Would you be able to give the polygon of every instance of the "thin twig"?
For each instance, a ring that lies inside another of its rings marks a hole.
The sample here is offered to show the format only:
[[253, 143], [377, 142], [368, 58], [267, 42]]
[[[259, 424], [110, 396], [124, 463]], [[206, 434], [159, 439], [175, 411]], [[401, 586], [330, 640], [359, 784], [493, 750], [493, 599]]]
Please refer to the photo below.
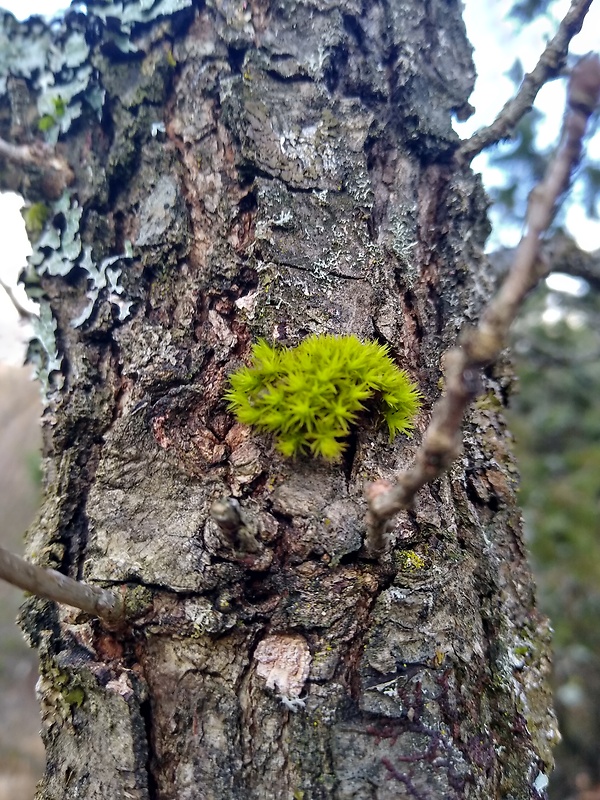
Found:
[[462, 335], [458, 346], [448, 351], [444, 356], [445, 380], [445, 393], [435, 405], [431, 420], [411, 468], [398, 476], [394, 484], [381, 480], [367, 486], [369, 540], [366, 547], [375, 553], [383, 546], [387, 521], [399, 511], [410, 506], [417, 491], [443, 473], [458, 454], [461, 444], [460, 426], [467, 407], [481, 389], [481, 368], [496, 359], [506, 344], [509, 329], [527, 293], [547, 272], [547, 265], [541, 257], [542, 237], [553, 219], [560, 199], [569, 186], [571, 176], [581, 157], [583, 137], [589, 117], [596, 107], [600, 96], [600, 59], [596, 55], [582, 58], [572, 71], [567, 94], [567, 108], [563, 122], [560, 145], [541, 183], [534, 188], [529, 197], [525, 234], [516, 250], [513, 265], [501, 287], [484, 311], [478, 326]]
[[124, 614], [123, 602], [119, 596], [111, 591], [76, 581], [54, 570], [41, 568], [0, 547], [0, 577], [9, 583], [35, 595], [78, 608], [88, 613], [101, 618], [112, 624], [122, 621]]
[[514, 130], [518, 122], [532, 107], [539, 90], [549, 80], [557, 76], [565, 65], [570, 41], [580, 30], [592, 0], [572, 0], [569, 10], [560, 24], [557, 33], [548, 44], [533, 71], [525, 75], [516, 95], [506, 103], [492, 124], [477, 131], [459, 147], [456, 157], [461, 164], [469, 163], [474, 157], [488, 146], [508, 137]]
[[578, 247], [575, 241], [562, 232], [552, 237], [544, 247], [544, 251], [551, 264], [551, 271], [561, 272], [584, 280], [596, 291], [600, 290], [600, 251], [587, 252]]
[[[548, 262], [548, 273], [561, 273], [584, 280], [594, 291], [600, 291], [600, 250], [588, 251], [582, 249], [572, 237], [562, 231], [559, 231], [543, 242], [543, 256]], [[503, 248], [488, 254], [498, 284], [505, 278], [513, 262], [515, 250], [514, 248]]]
[[30, 311], [23, 306], [16, 297], [11, 287], [0, 278], [0, 285], [5, 292], [22, 320], [28, 321], [34, 319], [38, 319], [38, 315], [31, 311]]

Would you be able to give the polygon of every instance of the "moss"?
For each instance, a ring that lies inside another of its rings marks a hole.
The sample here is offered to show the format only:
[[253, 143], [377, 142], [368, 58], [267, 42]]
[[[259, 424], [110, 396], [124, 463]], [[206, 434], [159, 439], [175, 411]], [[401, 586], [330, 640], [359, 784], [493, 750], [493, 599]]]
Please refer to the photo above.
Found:
[[494, 411], [498, 412], [502, 410], [502, 404], [494, 392], [489, 392], [477, 399], [474, 405], [477, 410], [484, 411]]
[[131, 620], [141, 616], [148, 611], [152, 605], [153, 599], [153, 595], [151, 591], [145, 587], [141, 586], [134, 586], [127, 589], [124, 600], [125, 608], [125, 615], [126, 619]]
[[75, 710], [81, 707], [85, 700], [87, 695], [80, 676], [60, 666], [52, 659], [47, 660], [43, 659], [40, 662], [40, 677], [43, 699], [42, 706], [46, 704], [52, 707], [55, 714], [65, 723], [70, 721]]
[[39, 132], [47, 132], [53, 128], [56, 124], [56, 120], [53, 115], [48, 114], [44, 114], [39, 120], [37, 125]]
[[312, 658], [313, 665], [316, 665], [328, 658], [333, 650], [333, 648], [329, 643], [320, 650], [315, 653]]
[[58, 120], [64, 116], [66, 111], [66, 105], [65, 100], [60, 96], [52, 98], [52, 102], [54, 107], [54, 118]]
[[29, 239], [33, 242], [37, 241], [42, 232], [50, 214], [50, 209], [44, 202], [38, 202], [24, 208], [21, 213], [24, 220]]
[[310, 453], [330, 461], [338, 460], [346, 446], [346, 439], [364, 410], [375, 407], [387, 425], [391, 441], [398, 433], [409, 432], [420, 405], [420, 393], [404, 371], [397, 368], [390, 357], [388, 348], [373, 342], [363, 343], [353, 336], [312, 335], [296, 348], [275, 350], [262, 340], [253, 347], [251, 366], [242, 368], [231, 376], [230, 389], [225, 396], [240, 422], [275, 435], [278, 448], [282, 454], [289, 457], [302, 453]]
[[74, 707], [78, 708], [82, 705], [85, 698], [85, 692], [81, 686], [75, 686], [67, 692], [62, 695], [64, 699], [70, 707]]
[[415, 551], [413, 550], [401, 550], [396, 555], [396, 559], [399, 569], [406, 572], [415, 572], [427, 568], [427, 559]]
[[172, 69], [174, 69], [177, 65], [177, 61], [174, 56], [172, 51], [169, 47], [166, 50], [166, 59], [168, 66]]

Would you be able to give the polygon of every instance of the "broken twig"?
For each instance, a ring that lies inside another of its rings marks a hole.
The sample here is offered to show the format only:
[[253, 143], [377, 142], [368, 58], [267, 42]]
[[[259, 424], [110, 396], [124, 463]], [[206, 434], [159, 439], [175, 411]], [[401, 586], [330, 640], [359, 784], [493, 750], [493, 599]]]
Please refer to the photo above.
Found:
[[20, 319], [24, 321], [28, 321], [39, 318], [37, 314], [27, 309], [20, 303], [11, 287], [0, 278], [0, 286], [6, 293], [13, 306], [19, 315]]
[[95, 616], [100, 617], [113, 624], [123, 619], [124, 609], [121, 598], [113, 592], [74, 580], [52, 569], [43, 569], [0, 547], [0, 578], [32, 594], [75, 607]]
[[48, 197], [57, 199], [62, 193], [74, 180], [74, 173], [67, 161], [58, 154], [55, 149], [46, 143], [38, 142], [22, 145], [12, 143], [0, 138], [0, 158], [25, 169], [29, 167], [37, 168], [45, 178], [45, 192]]

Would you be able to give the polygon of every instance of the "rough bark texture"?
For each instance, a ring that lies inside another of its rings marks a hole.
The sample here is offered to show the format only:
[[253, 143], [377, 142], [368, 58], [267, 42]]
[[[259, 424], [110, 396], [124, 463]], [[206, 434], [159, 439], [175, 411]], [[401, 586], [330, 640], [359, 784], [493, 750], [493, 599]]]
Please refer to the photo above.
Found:
[[[41, 656], [40, 694], [48, 762], [38, 798], [243, 799], [540, 798], [556, 732], [547, 685], [549, 631], [536, 610], [515, 501], [516, 473], [501, 412], [512, 377], [506, 364], [488, 371], [486, 393], [466, 422], [464, 455], [447, 476], [421, 492], [415, 510], [396, 518], [389, 551], [371, 560], [364, 554], [364, 481], [388, 477], [409, 463], [419, 436], [390, 443], [374, 419], [358, 428], [342, 464], [283, 459], [268, 440], [235, 423], [222, 400], [228, 373], [241, 364], [257, 337], [294, 345], [310, 332], [352, 333], [389, 344], [398, 363], [418, 381], [425, 398], [420, 431], [441, 388], [440, 356], [462, 327], [475, 320], [489, 292], [484, 195], [478, 177], [454, 164], [451, 113], [465, 107], [474, 76], [458, 0], [252, 0], [162, 1], [145, 10], [89, 5], [87, 17], [71, 12], [62, 28], [2, 19], [14, 43], [38, 40], [39, 62], [13, 57], [0, 106], [0, 136], [22, 144], [30, 140], [45, 106], [47, 133], [76, 174], [64, 196], [41, 168], [0, 164], [0, 181], [49, 211], [28, 278], [44, 297], [49, 402], [45, 414], [46, 500], [30, 538], [30, 554], [40, 563], [126, 593], [130, 621], [119, 632], [44, 601], [28, 600], [22, 623]], [[248, 554], [222, 533], [208, 510], [221, 497], [235, 497], [259, 549]], [[43, 105], [48, 90], [68, 101]]]

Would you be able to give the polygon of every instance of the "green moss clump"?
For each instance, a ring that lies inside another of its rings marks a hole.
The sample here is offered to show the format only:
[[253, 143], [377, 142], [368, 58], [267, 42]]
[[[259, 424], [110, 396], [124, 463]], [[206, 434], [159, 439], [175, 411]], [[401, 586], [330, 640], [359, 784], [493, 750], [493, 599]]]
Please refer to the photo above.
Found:
[[415, 551], [413, 550], [402, 550], [397, 554], [397, 558], [399, 569], [406, 572], [414, 572], [422, 569], [426, 567], [426, 559]]
[[132, 620], [137, 618], [148, 612], [152, 605], [153, 597], [152, 591], [142, 586], [132, 586], [127, 588], [124, 599], [125, 607], [125, 616], [127, 620]]
[[313, 335], [294, 348], [273, 349], [263, 339], [252, 347], [252, 365], [240, 369], [231, 376], [229, 390], [225, 396], [239, 421], [275, 435], [279, 452], [289, 457], [302, 453], [310, 453], [330, 461], [336, 461], [344, 451], [351, 426], [358, 422], [361, 413], [369, 408], [377, 409], [387, 424], [391, 442], [398, 433], [411, 431], [414, 418], [420, 407], [420, 392], [404, 371], [397, 368], [389, 355], [389, 348], [374, 342], [361, 342], [353, 336]]
[[85, 692], [81, 686], [75, 686], [69, 691], [64, 694], [64, 698], [67, 703], [70, 707], [74, 707], [79, 708], [83, 703], [85, 699]]
[[21, 211], [30, 241], [35, 242], [40, 236], [49, 216], [50, 212], [49, 207], [42, 202], [38, 202], [26, 207]]
[[61, 119], [65, 115], [67, 106], [65, 100], [59, 96], [54, 98], [53, 97], [54, 115], [56, 119]]
[[50, 130], [56, 123], [55, 117], [49, 114], [44, 114], [39, 120], [37, 125], [39, 132], [46, 132]]
[[502, 404], [494, 392], [489, 392], [477, 399], [475, 403], [475, 408], [481, 411], [489, 411], [498, 412], [502, 410]]

